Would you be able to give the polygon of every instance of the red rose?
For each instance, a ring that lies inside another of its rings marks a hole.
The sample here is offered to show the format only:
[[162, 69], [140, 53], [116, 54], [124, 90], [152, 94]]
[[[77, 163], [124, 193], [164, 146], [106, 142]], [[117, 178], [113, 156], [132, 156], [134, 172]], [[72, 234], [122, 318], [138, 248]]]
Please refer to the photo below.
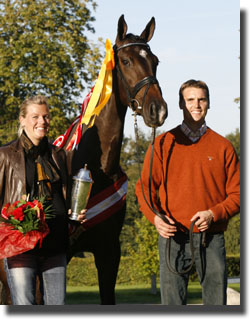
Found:
[[27, 203], [25, 204], [27, 208], [28, 205], [31, 209], [32, 208], [36, 205], [35, 204], [34, 202], [27, 202]]
[[12, 211], [12, 217], [13, 215], [14, 219], [21, 221], [24, 219], [23, 209], [22, 206], [21, 207], [14, 209], [13, 213]]
[[20, 203], [20, 201], [16, 201], [11, 205], [14, 207], [19, 203]]

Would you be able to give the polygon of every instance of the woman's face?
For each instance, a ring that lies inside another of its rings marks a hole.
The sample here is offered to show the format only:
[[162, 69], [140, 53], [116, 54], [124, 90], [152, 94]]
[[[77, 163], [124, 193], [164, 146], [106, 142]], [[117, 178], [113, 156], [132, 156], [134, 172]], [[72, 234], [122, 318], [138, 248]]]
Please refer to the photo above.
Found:
[[25, 117], [21, 116], [19, 120], [25, 131], [30, 140], [32, 141], [34, 145], [38, 145], [39, 143], [49, 131], [49, 127], [50, 119], [48, 107], [45, 105], [32, 104], [27, 106], [27, 112]]

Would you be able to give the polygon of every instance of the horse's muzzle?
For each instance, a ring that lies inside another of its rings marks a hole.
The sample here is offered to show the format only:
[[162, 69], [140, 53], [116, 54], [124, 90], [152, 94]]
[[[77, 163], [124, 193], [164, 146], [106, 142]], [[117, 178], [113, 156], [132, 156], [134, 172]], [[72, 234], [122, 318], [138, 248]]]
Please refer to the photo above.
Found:
[[167, 104], [165, 101], [163, 103], [159, 104], [154, 101], [153, 100], [150, 105], [147, 111], [149, 112], [143, 112], [143, 116], [145, 124], [150, 127], [157, 127], [161, 126], [164, 122], [168, 115], [168, 111]]

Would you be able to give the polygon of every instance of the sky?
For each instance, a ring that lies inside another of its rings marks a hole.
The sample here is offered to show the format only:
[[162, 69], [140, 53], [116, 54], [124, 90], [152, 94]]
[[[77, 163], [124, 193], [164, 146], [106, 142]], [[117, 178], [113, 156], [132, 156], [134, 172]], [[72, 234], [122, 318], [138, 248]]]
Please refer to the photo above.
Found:
[[[230, 134], [240, 127], [240, 110], [234, 99], [240, 96], [240, 0], [211, 0], [207, 1], [195, 0], [128, 0], [124, 1], [110, 0], [96, 0], [98, 5], [96, 10], [93, 14], [97, 20], [92, 24], [96, 31], [94, 35], [90, 34], [89, 39], [96, 41], [98, 37], [107, 38], [114, 44], [117, 32], [117, 26], [119, 17], [124, 14], [128, 27], [128, 32], [139, 35], [154, 15], [156, 22], [156, 27], [154, 35], [149, 44], [153, 53], [157, 55], [160, 61], [157, 72], [157, 77], [163, 92], [163, 96], [168, 105], [169, 116], [160, 130], [166, 131], [182, 123], [183, 115], [178, 106], [178, 94], [181, 84], [189, 79], [199, 79], [206, 82], [210, 90], [210, 109], [207, 116], [207, 125], [222, 135]], [[129, 109], [126, 116], [125, 127], [125, 136], [133, 136], [133, 118]], [[138, 124], [140, 129], [147, 133], [151, 132], [140, 117]]]

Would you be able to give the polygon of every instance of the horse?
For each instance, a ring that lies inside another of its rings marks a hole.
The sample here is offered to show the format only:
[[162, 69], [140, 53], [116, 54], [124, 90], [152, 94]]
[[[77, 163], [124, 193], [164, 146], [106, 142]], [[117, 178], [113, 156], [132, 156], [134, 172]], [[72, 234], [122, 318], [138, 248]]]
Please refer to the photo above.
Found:
[[[91, 173], [94, 181], [91, 192], [90, 199], [118, 181], [124, 174], [120, 166], [120, 154], [122, 145], [125, 117], [129, 105], [135, 113], [142, 116], [146, 125], [150, 127], [157, 127], [163, 124], [167, 116], [167, 105], [163, 98], [159, 84], [156, 78], [156, 71], [158, 63], [158, 59], [152, 52], [148, 44], [153, 36], [155, 28], [155, 20], [153, 16], [139, 37], [127, 32], [127, 25], [123, 14], [118, 21], [118, 29], [114, 47], [115, 65], [113, 72], [113, 84], [111, 97], [91, 128], [84, 127], [80, 143], [74, 152], [71, 165], [73, 176], [86, 163]], [[77, 252], [91, 251], [94, 255], [95, 261], [98, 272], [98, 278], [101, 304], [115, 304], [115, 286], [121, 254], [119, 238], [125, 217], [126, 203], [121, 206], [110, 217], [83, 232], [70, 248], [70, 256]]]
[[[163, 98], [156, 74], [158, 59], [152, 52], [148, 44], [153, 36], [155, 28], [155, 20], [153, 16], [139, 36], [127, 32], [127, 24], [122, 14], [118, 21], [117, 34], [114, 47], [115, 66], [112, 72], [112, 93], [109, 100], [96, 119], [93, 126], [89, 128], [83, 124], [82, 136], [77, 148], [69, 156], [71, 164], [71, 176], [74, 176], [86, 163], [94, 181], [90, 196], [90, 200], [101, 194], [121, 180], [123, 181], [126, 176], [120, 166], [120, 158], [123, 136], [125, 118], [128, 106], [132, 108], [135, 114], [142, 116], [146, 125], [150, 127], [157, 127], [163, 124], [168, 114], [167, 104]], [[121, 255], [121, 251], [119, 238], [125, 218], [126, 202], [121, 200], [118, 205], [115, 205], [112, 214], [90, 228], [78, 227], [77, 237], [72, 236], [68, 252], [68, 262], [76, 254], [80, 252], [93, 252], [98, 275], [99, 292], [102, 305], [112, 305], [116, 303], [115, 296], [115, 287]], [[76, 124], [68, 139], [69, 142], [76, 128]], [[67, 149], [67, 143], [63, 148]]]

